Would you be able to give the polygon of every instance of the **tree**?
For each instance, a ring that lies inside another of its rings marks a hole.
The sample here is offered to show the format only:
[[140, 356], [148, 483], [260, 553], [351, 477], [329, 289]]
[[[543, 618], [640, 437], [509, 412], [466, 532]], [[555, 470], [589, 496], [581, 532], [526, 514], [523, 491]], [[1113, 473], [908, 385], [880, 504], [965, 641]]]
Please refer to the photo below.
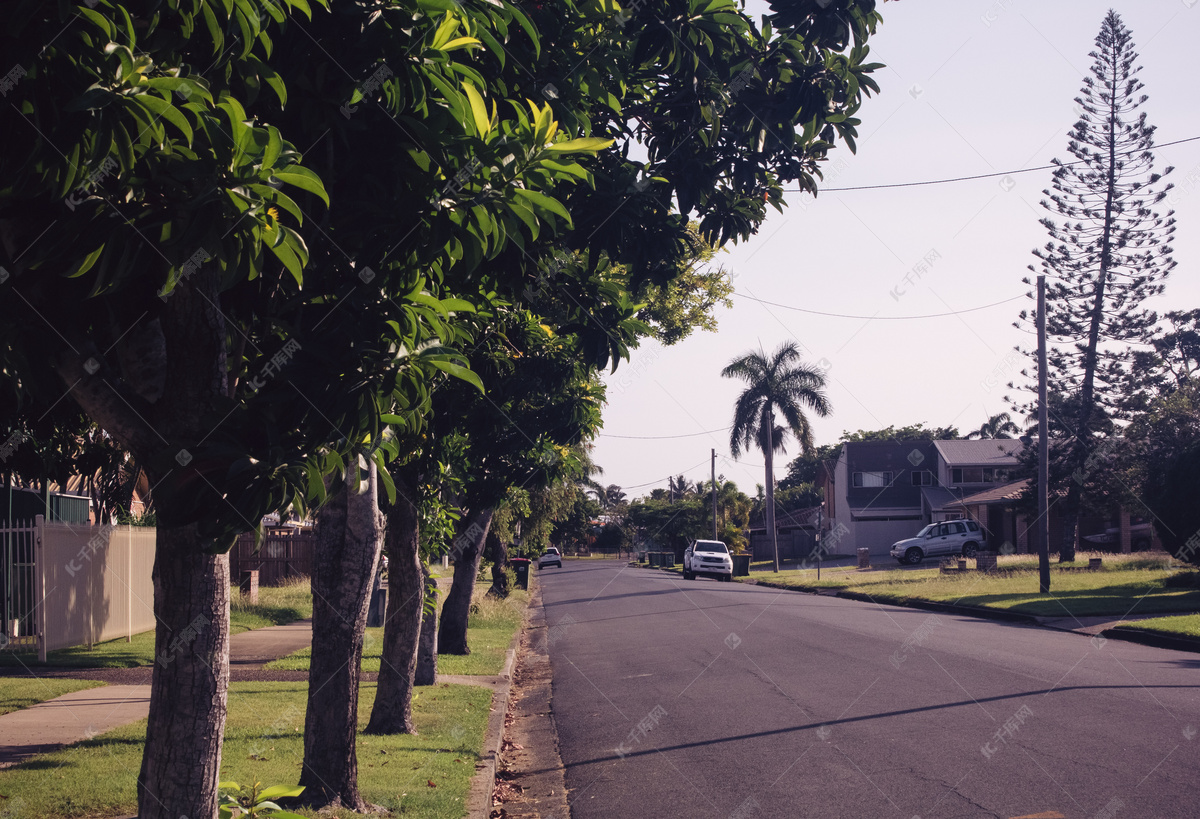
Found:
[[967, 439], [1010, 439], [1012, 435], [1020, 432], [1018, 425], [1012, 421], [1010, 414], [1005, 411], [992, 416], [977, 430], [973, 431], [967, 435]]
[[799, 350], [795, 342], [785, 342], [769, 358], [762, 352], [750, 352], [732, 361], [722, 372], [722, 376], [740, 379], [750, 384], [737, 399], [730, 437], [731, 452], [736, 457], [753, 443], [761, 447], [765, 457], [766, 517], [774, 548], [774, 571], [779, 572], [779, 561], [775, 527], [773, 456], [784, 436], [776, 433], [776, 412], [796, 438], [805, 454], [813, 451], [811, 428], [804, 410], [805, 406], [823, 418], [832, 410], [824, 392], [825, 374], [818, 368], [801, 363]]
[[931, 428], [926, 428], [923, 422], [898, 428], [892, 426], [879, 430], [859, 430], [853, 433], [844, 432], [839, 440], [848, 443], [879, 441], [894, 441], [917, 440], [927, 441], [944, 440], [954, 440], [960, 438], [959, 430], [954, 426]]
[[605, 510], [622, 503], [626, 500], [626, 495], [622, 490], [620, 486], [615, 484], [611, 484], [604, 488], [603, 498], [601, 505]]
[[[1056, 160], [1052, 186], [1041, 205], [1059, 217], [1042, 219], [1051, 241], [1034, 253], [1047, 280], [1046, 322], [1049, 390], [1077, 397], [1067, 430], [1071, 438], [1065, 454], [1069, 473], [1081, 471], [1100, 444], [1096, 426], [1103, 410], [1115, 411], [1121, 402], [1120, 386], [1131, 344], [1148, 341], [1157, 316], [1140, 306], [1145, 299], [1163, 292], [1163, 281], [1175, 265], [1170, 245], [1175, 229], [1173, 210], [1162, 216], [1155, 208], [1173, 187], [1159, 185], [1162, 175], [1154, 171], [1154, 128], [1139, 109], [1146, 102], [1131, 34], [1115, 11], [1108, 11], [1096, 38], [1091, 69], [1076, 100], [1082, 114], [1069, 133], [1068, 150], [1076, 161], [1067, 164]], [[1078, 518], [1087, 482], [1071, 481], [1062, 505], [1063, 541], [1060, 560], [1073, 560]], [[1023, 310], [1018, 326], [1032, 327], [1037, 315]], [[1030, 415], [1031, 404], [1022, 409]]]
[[[839, 138], [853, 148], [861, 102], [875, 87], [865, 42], [879, 20], [873, 0], [776, 12], [761, 29], [731, 1], [697, 6], [694, 14], [663, 15], [657, 3], [637, 7], [616, 22], [569, 2], [541, 8], [509, 4], [337, 3], [304, 23], [308, 3], [181, 1], [150, 13], [137, 3], [25, 1], [5, 8], [1, 37], [22, 72], [7, 95], [0, 128], [27, 141], [0, 155], [1, 285], [20, 298], [0, 298], [3, 367], [20, 381], [23, 412], [58, 401], [65, 392], [148, 473], [159, 513], [155, 603], [159, 651], [204, 620], [203, 635], [167, 667], [156, 664], [138, 804], [142, 816], [211, 816], [215, 809], [228, 673], [228, 565], [222, 551], [267, 512], [324, 498], [326, 478], [363, 453], [380, 465], [383, 428], [420, 434], [447, 374], [471, 379], [463, 354], [474, 342], [465, 316], [519, 303], [558, 245], [587, 260], [559, 286], [577, 345], [569, 352], [593, 368], [625, 356], [638, 310], [631, 294], [675, 276], [687, 245], [687, 214], [697, 214], [700, 235], [715, 246], [750, 236], [790, 182], [815, 192], [821, 163]], [[342, 760], [326, 769], [353, 778], [353, 736], [329, 736]], [[352, 781], [329, 781], [311, 794], [352, 794]], [[486, 530], [486, 508], [466, 515], [463, 531]], [[591, 46], [588, 71], [575, 71], [582, 42]], [[343, 569], [369, 572], [369, 560], [352, 560]], [[363, 583], [347, 578], [348, 598], [360, 595]], [[646, 160], [629, 158], [639, 142]]]
[[711, 533], [711, 509], [706, 501], [694, 497], [674, 501], [643, 499], [631, 503], [629, 514], [631, 523], [638, 529], [641, 542], [651, 542], [675, 552], [678, 558], [693, 540], [704, 538]]

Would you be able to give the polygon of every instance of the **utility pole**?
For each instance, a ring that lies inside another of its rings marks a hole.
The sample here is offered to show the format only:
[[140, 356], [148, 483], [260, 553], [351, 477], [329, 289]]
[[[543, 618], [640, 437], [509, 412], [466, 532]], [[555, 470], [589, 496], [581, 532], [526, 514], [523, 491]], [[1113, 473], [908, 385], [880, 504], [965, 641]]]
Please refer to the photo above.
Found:
[[1047, 395], [1047, 362], [1045, 300], [1045, 275], [1039, 275], [1037, 279], [1038, 291], [1037, 319], [1038, 353], [1038, 516], [1037, 535], [1039, 543], [1039, 580], [1041, 593], [1049, 593], [1051, 584], [1048, 545], [1050, 529], [1048, 514], [1049, 508], [1049, 451], [1048, 441], [1049, 437]]
[[773, 451], [774, 446], [773, 435], [773, 406], [768, 402], [767, 445], [767, 450], [765, 459], [767, 468], [767, 486], [766, 511], [767, 523], [770, 533], [775, 573], [780, 572], [780, 567], [775, 517], [774, 500]]
[[718, 540], [717, 507], [717, 493], [715, 467], [715, 449], [711, 449], [711, 454], [712, 505], [713, 527], [713, 540]]

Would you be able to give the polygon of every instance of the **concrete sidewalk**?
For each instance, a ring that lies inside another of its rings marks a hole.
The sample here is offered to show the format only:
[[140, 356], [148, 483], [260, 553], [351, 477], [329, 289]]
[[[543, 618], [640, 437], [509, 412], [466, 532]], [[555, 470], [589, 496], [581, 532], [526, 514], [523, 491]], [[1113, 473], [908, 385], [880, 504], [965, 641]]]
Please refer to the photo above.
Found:
[[20, 763], [31, 757], [90, 738], [114, 728], [146, 718], [150, 696], [150, 685], [112, 685], [78, 691], [0, 717], [0, 769]]
[[[17, 764], [35, 755], [49, 752], [147, 717], [150, 697], [150, 685], [108, 685], [75, 692], [0, 717], [0, 769]], [[257, 667], [311, 645], [311, 620], [239, 633], [230, 638], [230, 668], [250, 668]]]
[[301, 649], [310, 647], [312, 639], [312, 620], [301, 620], [290, 624], [247, 631], [232, 636], [230, 644], [230, 667], [251, 667], [260, 666], [293, 653]]

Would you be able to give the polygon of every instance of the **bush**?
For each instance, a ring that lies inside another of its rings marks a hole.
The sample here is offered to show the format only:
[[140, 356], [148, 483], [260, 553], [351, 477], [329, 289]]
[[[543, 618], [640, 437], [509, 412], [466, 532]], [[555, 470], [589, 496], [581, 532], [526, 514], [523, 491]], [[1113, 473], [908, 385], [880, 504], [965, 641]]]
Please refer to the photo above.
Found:
[[1144, 490], [1145, 502], [1153, 513], [1155, 528], [1165, 550], [1181, 561], [1200, 566], [1200, 505], [1195, 501], [1200, 495], [1200, 445], [1196, 445], [1177, 455], [1164, 470], [1153, 472]]

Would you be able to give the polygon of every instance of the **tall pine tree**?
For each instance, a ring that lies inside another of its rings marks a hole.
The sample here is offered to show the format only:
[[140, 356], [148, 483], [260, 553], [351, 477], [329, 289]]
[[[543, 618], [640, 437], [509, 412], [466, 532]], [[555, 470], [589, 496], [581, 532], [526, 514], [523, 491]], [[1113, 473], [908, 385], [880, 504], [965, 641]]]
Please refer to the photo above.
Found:
[[[1115, 11], [1108, 11], [1095, 42], [1092, 67], [1076, 100], [1081, 114], [1068, 136], [1072, 163], [1054, 161], [1053, 188], [1041, 205], [1059, 217], [1042, 219], [1051, 241], [1034, 253], [1047, 280], [1046, 311], [1049, 391], [1068, 397], [1071, 417], [1057, 419], [1071, 437], [1055, 449], [1064, 454], [1067, 479], [1060, 560], [1073, 560], [1078, 519], [1090, 473], [1106, 458], [1101, 430], [1118, 410], [1123, 372], [1130, 362], [1131, 344], [1147, 342], [1158, 316], [1141, 306], [1145, 299], [1163, 292], [1164, 280], [1175, 265], [1170, 244], [1176, 226], [1172, 210], [1162, 217], [1155, 209], [1173, 186], [1159, 184], [1163, 174], [1154, 171], [1153, 131], [1140, 107], [1146, 102], [1131, 34]], [[1026, 311], [1017, 326], [1031, 327], [1036, 322], [1036, 311]]]

